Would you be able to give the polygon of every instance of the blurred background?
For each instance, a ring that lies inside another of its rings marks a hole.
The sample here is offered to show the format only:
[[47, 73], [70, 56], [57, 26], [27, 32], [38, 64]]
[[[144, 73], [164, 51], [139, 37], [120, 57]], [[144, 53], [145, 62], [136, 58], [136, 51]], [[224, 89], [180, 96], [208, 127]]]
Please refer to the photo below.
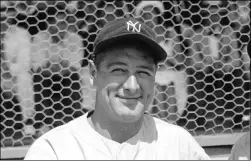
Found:
[[156, 76], [155, 95], [151, 106], [148, 111], [150, 115], [183, 127], [189, 131], [210, 156], [221, 155], [226, 158], [229, 154], [232, 146], [245, 132], [250, 131], [250, 59], [247, 52], [247, 44], [250, 40], [250, 1], [198, 1], [183, 1], [179, 0], [161, 1], [143, 1], [139, 0], [109, 1], [100, 0], [94, 1], [87, 0], [83, 1], [30, 1], [1, 1], [1, 84], [0, 89], [1, 109], [1, 159], [23, 159], [30, 145], [40, 136], [53, 128], [64, 124], [94, 109], [95, 90], [90, 83], [88, 69], [88, 61], [91, 57], [93, 49], [93, 43], [98, 32], [107, 22], [124, 17], [132, 16], [144, 22], [156, 31], [158, 42], [167, 52], [168, 56], [165, 62], [161, 64]]

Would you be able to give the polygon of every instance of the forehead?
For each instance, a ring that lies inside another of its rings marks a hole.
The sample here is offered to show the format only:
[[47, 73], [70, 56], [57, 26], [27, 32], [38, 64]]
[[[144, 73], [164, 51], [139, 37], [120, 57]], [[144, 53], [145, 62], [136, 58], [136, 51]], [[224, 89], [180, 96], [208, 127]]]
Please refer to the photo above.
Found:
[[106, 51], [102, 62], [105, 64], [109, 63], [110, 62], [121, 61], [130, 63], [135, 62], [139, 64], [143, 64], [154, 65], [154, 61], [152, 57], [148, 55], [151, 54], [149, 51], [143, 49], [139, 49], [135, 47], [117, 47]]

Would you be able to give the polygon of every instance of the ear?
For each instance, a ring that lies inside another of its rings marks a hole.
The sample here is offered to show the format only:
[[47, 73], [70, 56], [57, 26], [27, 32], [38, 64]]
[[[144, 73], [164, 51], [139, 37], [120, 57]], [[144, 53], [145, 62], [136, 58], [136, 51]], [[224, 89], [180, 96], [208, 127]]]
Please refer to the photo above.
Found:
[[91, 59], [89, 62], [89, 70], [90, 74], [89, 72], [90, 76], [90, 82], [94, 87], [96, 84], [97, 70], [97, 69], [93, 61]]

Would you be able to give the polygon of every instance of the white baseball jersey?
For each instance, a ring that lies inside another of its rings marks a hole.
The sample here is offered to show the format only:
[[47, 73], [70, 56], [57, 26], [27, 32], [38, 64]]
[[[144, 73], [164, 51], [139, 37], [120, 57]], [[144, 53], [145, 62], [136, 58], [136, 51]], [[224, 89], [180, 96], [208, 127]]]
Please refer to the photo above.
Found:
[[53, 129], [42, 136], [35, 141], [30, 148], [24, 160], [94, 160], [116, 160], [114, 159], [123, 160], [121, 159], [132, 160], [136, 159], [139, 160], [189, 160], [209, 160], [210, 158], [191, 135], [187, 131], [180, 127], [163, 121], [146, 114], [144, 116], [144, 120], [140, 131], [134, 136], [128, 140], [122, 143], [119, 143], [104, 137], [94, 130], [87, 121], [88, 113], [87, 113], [82, 116], [77, 118], [66, 124]]

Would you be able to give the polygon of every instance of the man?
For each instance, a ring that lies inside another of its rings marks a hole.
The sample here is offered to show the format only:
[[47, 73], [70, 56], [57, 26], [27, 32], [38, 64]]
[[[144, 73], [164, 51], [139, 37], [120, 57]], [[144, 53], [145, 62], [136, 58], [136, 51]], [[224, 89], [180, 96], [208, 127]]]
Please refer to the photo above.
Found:
[[69, 159], [73, 160], [82, 159], [86, 159], [90, 160], [95, 159], [99, 160], [114, 159], [125, 159], [129, 160], [136, 159], [177, 159], [181, 160], [190, 159], [210, 159], [206, 153], [189, 133], [182, 128], [165, 122], [144, 113], [152, 102], [154, 91], [155, 77], [158, 63], [165, 60], [166, 54], [162, 47], [156, 41], [154, 31], [144, 24], [132, 18], [125, 18], [107, 23], [97, 36], [94, 45], [94, 53], [93, 61], [90, 62], [90, 72], [93, 84], [96, 88], [96, 95], [95, 110], [88, 113], [64, 125], [51, 130], [35, 141], [29, 150], [25, 158], [26, 160], [31, 159], [57, 159], [61, 160]]
[[231, 151], [231, 153], [229, 157], [229, 160], [250, 160], [250, 131], [249, 131], [245, 133], [234, 145]]
[[[250, 160], [250, 131], [248, 131], [238, 140], [237, 141], [234, 145], [231, 151], [231, 153], [229, 157], [229, 160]], [[250, 40], [247, 46], [247, 52], [249, 57], [251, 57], [251, 43]], [[250, 118], [250, 114], [249, 112], [249, 116], [243, 118], [243, 120], [249, 120], [249, 125], [251, 122]]]

